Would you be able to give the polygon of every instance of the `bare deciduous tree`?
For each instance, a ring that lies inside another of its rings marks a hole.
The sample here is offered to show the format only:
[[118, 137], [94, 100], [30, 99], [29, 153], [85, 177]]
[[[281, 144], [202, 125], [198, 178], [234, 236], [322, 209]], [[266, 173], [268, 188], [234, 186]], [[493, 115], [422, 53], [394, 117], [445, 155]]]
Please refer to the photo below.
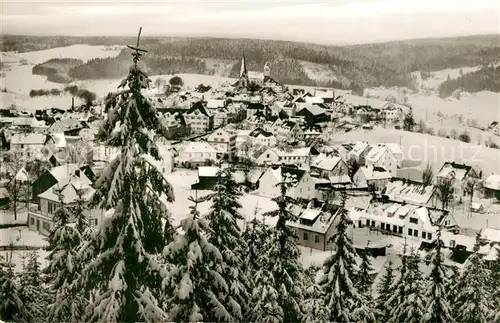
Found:
[[424, 185], [431, 185], [433, 181], [434, 175], [434, 171], [432, 165], [429, 163], [428, 163], [423, 171], [422, 177], [422, 181]]
[[453, 199], [453, 191], [454, 191], [451, 179], [444, 179], [438, 182], [437, 189], [438, 197], [442, 204], [442, 209], [446, 209], [449, 205], [449, 204]]

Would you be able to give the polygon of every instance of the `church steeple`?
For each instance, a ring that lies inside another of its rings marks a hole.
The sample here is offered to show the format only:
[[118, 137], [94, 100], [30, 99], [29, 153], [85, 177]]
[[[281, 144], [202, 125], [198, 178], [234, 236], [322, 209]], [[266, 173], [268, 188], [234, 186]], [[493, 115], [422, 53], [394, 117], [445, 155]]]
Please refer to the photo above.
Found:
[[244, 53], [242, 59], [241, 63], [240, 74], [240, 78], [245, 76], [249, 74], [248, 73], [246, 65], [246, 59]]

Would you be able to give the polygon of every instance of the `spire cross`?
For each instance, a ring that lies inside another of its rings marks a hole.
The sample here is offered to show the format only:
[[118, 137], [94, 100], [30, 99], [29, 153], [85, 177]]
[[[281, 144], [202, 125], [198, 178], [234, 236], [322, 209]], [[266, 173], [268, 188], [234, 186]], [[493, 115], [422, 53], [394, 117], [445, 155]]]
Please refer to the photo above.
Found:
[[140, 36], [142, 31], [142, 27], [140, 27], [138, 34], [136, 45], [136, 46], [127, 45], [128, 48], [134, 50], [134, 52], [132, 54], [134, 63], [136, 66], [139, 60], [142, 55], [141, 52], [147, 52], [147, 50], [142, 49], [139, 47], [140, 41]]

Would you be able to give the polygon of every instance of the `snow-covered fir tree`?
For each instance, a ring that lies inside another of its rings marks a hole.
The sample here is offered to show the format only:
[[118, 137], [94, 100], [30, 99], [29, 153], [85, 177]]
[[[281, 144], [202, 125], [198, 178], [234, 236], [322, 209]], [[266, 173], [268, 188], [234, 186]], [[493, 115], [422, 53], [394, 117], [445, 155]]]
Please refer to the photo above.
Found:
[[361, 260], [357, 277], [356, 281], [356, 285], [358, 292], [370, 298], [372, 284], [371, 273], [372, 275], [374, 270], [368, 257], [368, 252], [364, 249], [363, 252], [359, 252], [358, 254]]
[[77, 197], [76, 202], [74, 206], [71, 211], [72, 214], [76, 221], [76, 227], [81, 237], [89, 237], [89, 231], [90, 223], [89, 223], [87, 202], [85, 201], [83, 193], [81, 189], [77, 189]]
[[446, 268], [443, 262], [443, 257], [441, 249], [442, 245], [440, 240], [441, 236], [441, 230], [438, 228], [435, 246], [431, 253], [431, 273], [427, 285], [427, 289], [425, 293], [426, 305], [426, 312], [424, 316], [424, 322], [441, 323], [450, 323], [454, 322], [446, 289]]
[[120, 152], [110, 163], [95, 184], [96, 191], [88, 207], [99, 207], [110, 211], [110, 216], [105, 217], [98, 230], [92, 233], [90, 239], [80, 250], [79, 259], [87, 260], [79, 282], [85, 294], [94, 296], [87, 308], [83, 320], [88, 321], [143, 321], [152, 322], [165, 321], [166, 314], [157, 303], [160, 266], [156, 256], [164, 247], [164, 240], [162, 220], [167, 210], [167, 202], [173, 201], [174, 197], [171, 185], [167, 182], [157, 164], [161, 159], [158, 148], [154, 141], [154, 134], [161, 135], [164, 129], [152, 102], [141, 93], [142, 89], [148, 88], [150, 81], [138, 64], [142, 51], [137, 49], [133, 54], [133, 62], [128, 75], [121, 83], [119, 88], [125, 88], [112, 95], [108, 114], [96, 137], [109, 147], [120, 147]]
[[169, 314], [168, 321], [185, 322], [195, 322], [204, 321], [208, 322], [223, 321], [227, 322], [236, 321], [222, 302], [230, 292], [229, 287], [221, 274], [222, 270], [222, 256], [217, 247], [210, 243], [206, 237], [209, 231], [209, 226], [207, 220], [201, 218], [197, 209], [198, 200], [191, 197], [188, 199], [195, 204], [190, 207], [191, 211], [189, 216], [181, 221], [181, 226], [183, 233], [176, 236], [173, 242], [165, 247], [164, 256], [170, 264], [169, 272], [164, 274], [163, 285], [167, 291]]
[[405, 300], [407, 295], [407, 290], [405, 284], [407, 280], [408, 270], [408, 260], [409, 258], [407, 249], [408, 245], [407, 245], [406, 238], [403, 247], [403, 252], [399, 256], [401, 260], [401, 265], [397, 269], [398, 274], [399, 274], [388, 291], [387, 295], [389, 296], [385, 304], [385, 307], [388, 311], [387, 316], [388, 320], [393, 317], [394, 313]]
[[49, 237], [49, 244], [46, 249], [50, 254], [47, 256], [48, 264], [44, 271], [47, 276], [51, 289], [54, 293], [53, 303], [49, 305], [48, 312], [48, 321], [53, 322], [78, 322], [81, 320], [83, 301], [72, 285], [75, 278], [78, 274], [76, 270], [77, 266], [75, 254], [81, 241], [81, 236], [79, 231], [73, 226], [69, 225], [69, 220], [72, 215], [70, 211], [63, 201], [62, 195], [60, 198], [60, 203], [54, 215], [54, 220], [56, 225]]
[[328, 312], [326, 308], [323, 303], [323, 292], [320, 285], [318, 283], [317, 275], [320, 268], [318, 267], [312, 266], [306, 270], [306, 276], [307, 284], [305, 304], [304, 308], [305, 312], [304, 316], [303, 321], [307, 323], [319, 323], [328, 321]]
[[246, 273], [249, 278], [251, 278], [256, 270], [261, 268], [264, 264], [265, 258], [263, 252], [266, 249], [269, 242], [272, 230], [261, 221], [257, 219], [257, 208], [254, 212], [254, 218], [248, 222], [242, 235], [243, 245], [244, 250], [242, 254], [242, 270]]
[[412, 248], [410, 255], [407, 259], [407, 268], [402, 280], [405, 298], [404, 296], [401, 303], [396, 304], [396, 306], [393, 310], [390, 317], [389, 322], [394, 323], [404, 322], [413, 323], [421, 322], [425, 313], [425, 301], [423, 297], [423, 275], [419, 267], [421, 262], [419, 254], [414, 250]]
[[[490, 281], [492, 285], [494, 304], [493, 303], [494, 308], [500, 308], [500, 245], [495, 246], [496, 250], [496, 258], [493, 265], [492, 269], [492, 273]], [[500, 309], [495, 314], [493, 319], [494, 323], [500, 323]]]
[[46, 307], [50, 304], [52, 295], [50, 291], [48, 292], [44, 282], [44, 277], [42, 277], [41, 264], [39, 261], [39, 255], [37, 249], [28, 254], [27, 258], [27, 262], [19, 276], [19, 294], [24, 304], [27, 313], [30, 320], [37, 322], [44, 321], [46, 318]]
[[297, 221], [298, 217], [288, 210], [290, 206], [296, 203], [291, 197], [287, 196], [287, 189], [294, 184], [298, 179], [293, 175], [286, 175], [283, 172], [281, 181], [278, 185], [280, 189], [280, 195], [272, 200], [279, 206], [276, 210], [265, 213], [264, 216], [273, 217], [277, 217], [277, 223], [273, 230], [266, 254], [266, 265], [269, 272], [274, 278], [274, 288], [278, 293], [278, 303], [283, 312], [282, 322], [297, 322], [301, 320], [303, 315], [304, 287], [304, 272], [300, 258], [300, 251], [297, 245], [298, 236], [293, 228], [287, 227], [286, 221]]
[[393, 286], [395, 277], [394, 273], [393, 264], [390, 260], [385, 267], [385, 271], [377, 288], [377, 294], [376, 303], [377, 317], [379, 322], [388, 322], [390, 315], [390, 308], [386, 304], [391, 297], [393, 293]]
[[483, 258], [483, 255], [479, 253], [481, 238], [478, 232], [472, 254], [468, 258], [465, 266], [459, 278], [456, 288], [458, 292], [454, 305], [453, 313], [455, 314], [455, 320], [459, 322], [468, 322], [481, 323], [492, 322], [498, 309], [494, 307], [494, 303], [492, 297], [492, 290], [489, 281], [491, 273], [488, 269]]
[[7, 322], [30, 322], [30, 317], [23, 302], [14, 278], [13, 268], [11, 263], [4, 264], [0, 255], [0, 319]]
[[251, 305], [250, 312], [248, 313], [248, 317], [252, 322], [275, 323], [279, 323], [283, 322], [284, 312], [279, 302], [280, 298], [279, 292], [275, 289], [276, 284], [276, 280], [272, 273], [268, 268], [267, 262], [260, 268], [255, 270], [252, 276], [252, 282], [255, 284], [251, 296], [250, 307]]
[[324, 305], [328, 311], [329, 321], [340, 323], [349, 322], [371, 322], [375, 321], [374, 310], [366, 306], [365, 298], [358, 291], [355, 285], [358, 273], [356, 261], [358, 256], [351, 239], [347, 233], [348, 228], [352, 223], [346, 208], [347, 195], [345, 191], [340, 191], [341, 201], [340, 209], [337, 214], [339, 218], [334, 235], [332, 236], [331, 241], [335, 247], [334, 253], [326, 259], [323, 265], [323, 275], [319, 284], [324, 292]]
[[242, 270], [242, 254], [244, 246], [240, 228], [237, 221], [241, 221], [245, 218], [238, 212], [241, 207], [239, 199], [242, 195], [240, 187], [233, 178], [234, 167], [228, 167], [223, 170], [220, 166], [217, 175], [217, 183], [214, 187], [214, 192], [205, 198], [211, 202], [211, 206], [206, 218], [209, 222], [208, 242], [218, 249], [222, 256], [222, 260], [220, 264], [223, 268], [212, 268], [212, 270], [219, 272], [229, 288], [229, 293], [221, 301], [234, 320], [238, 321], [242, 320], [248, 301], [248, 297], [246, 288], [247, 284], [246, 274]]

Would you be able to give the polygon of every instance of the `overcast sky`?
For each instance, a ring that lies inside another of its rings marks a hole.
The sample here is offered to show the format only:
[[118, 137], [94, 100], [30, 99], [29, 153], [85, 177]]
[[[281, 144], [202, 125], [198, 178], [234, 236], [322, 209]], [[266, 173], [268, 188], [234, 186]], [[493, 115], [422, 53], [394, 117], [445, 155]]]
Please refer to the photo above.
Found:
[[375, 42], [402, 39], [500, 33], [500, 0], [355, 0], [303, 1], [243, 0], [223, 1], [189, 0], [140, 2], [136, 1], [74, 1], [68, 0], [44, 1], [0, 0], [1, 29], [3, 33], [38, 35], [68, 35], [83, 36], [136, 35], [139, 25], [143, 27], [143, 36], [198, 36], [262, 38], [337, 44]]

